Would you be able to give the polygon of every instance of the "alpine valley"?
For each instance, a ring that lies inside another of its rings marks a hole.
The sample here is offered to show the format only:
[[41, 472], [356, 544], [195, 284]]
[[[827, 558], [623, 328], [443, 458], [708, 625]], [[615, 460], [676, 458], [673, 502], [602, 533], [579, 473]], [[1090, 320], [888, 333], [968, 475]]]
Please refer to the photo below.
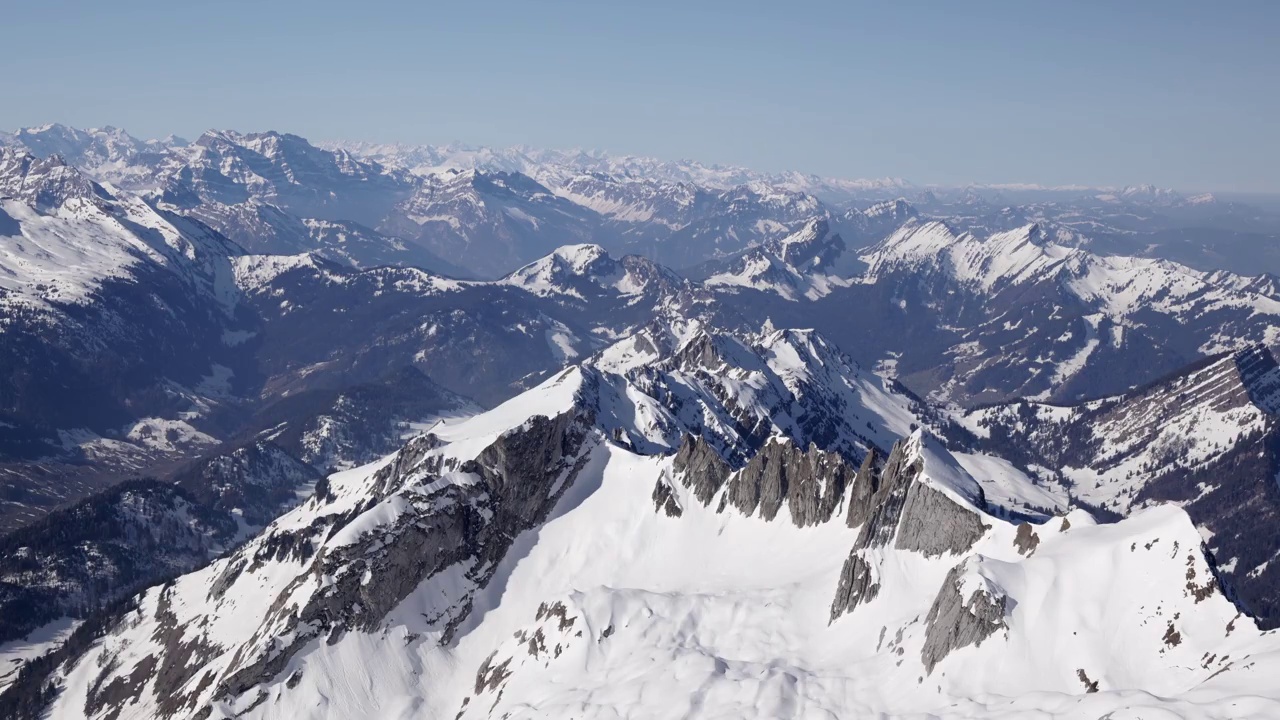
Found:
[[121, 130], [46, 125], [0, 136], [0, 718], [166, 718], [1280, 718], [1280, 298], [1280, 215], [1275, 204], [1154, 188], [922, 187], [900, 179], [852, 180], [579, 151], [309, 141], [291, 133], [210, 131], [195, 140], [140, 140]]

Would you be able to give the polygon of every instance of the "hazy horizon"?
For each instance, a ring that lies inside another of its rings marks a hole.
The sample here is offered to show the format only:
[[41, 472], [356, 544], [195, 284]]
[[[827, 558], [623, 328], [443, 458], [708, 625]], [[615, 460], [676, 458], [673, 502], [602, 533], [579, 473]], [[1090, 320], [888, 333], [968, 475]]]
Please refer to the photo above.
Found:
[[624, 8], [571, 2], [429, 5], [373, 1], [353, 10], [343, 3], [226, 3], [214, 10], [144, 0], [120, 8], [73, 2], [20, 5], [10, 9], [11, 47], [0, 64], [7, 86], [0, 127], [15, 128], [58, 121], [73, 126], [114, 125], [140, 136], [196, 136], [207, 128], [277, 129], [320, 140], [600, 149], [623, 154], [849, 178], [901, 177], [919, 185], [1017, 184], [1104, 187], [1150, 184], [1187, 191], [1280, 193], [1280, 150], [1271, 119], [1280, 113], [1280, 94], [1266, 91], [1280, 72], [1269, 31], [1280, 21], [1280, 5], [1249, 1], [1214, 7], [1189, 2], [1081, 3], [1048, 6], [1001, 2], [946, 6], [909, 2], [884, 5], [814, 2], [784, 7], [766, 3], [656, 3]]

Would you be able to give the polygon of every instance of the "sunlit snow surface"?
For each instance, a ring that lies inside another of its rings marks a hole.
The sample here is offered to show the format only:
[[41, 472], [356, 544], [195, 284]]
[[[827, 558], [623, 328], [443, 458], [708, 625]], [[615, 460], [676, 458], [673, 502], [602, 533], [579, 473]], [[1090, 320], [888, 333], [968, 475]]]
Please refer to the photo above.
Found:
[[71, 618], [61, 618], [33, 631], [25, 638], [0, 644], [0, 692], [8, 687], [15, 679], [19, 670], [25, 662], [44, 655], [54, 650], [73, 632], [80, 622]]
[[[676, 482], [682, 518], [655, 512], [651, 491], [660, 477], [672, 474], [670, 455], [642, 455], [597, 436], [585, 466], [545, 524], [518, 537], [450, 644], [424, 614], [464, 586], [467, 561], [424, 582], [374, 631], [312, 641], [276, 674], [237, 701], [216, 703], [213, 717], [322, 718], [508, 717], [513, 718], [732, 718], [927, 717], [1208, 718], [1273, 717], [1280, 713], [1280, 690], [1273, 681], [1280, 664], [1280, 637], [1260, 632], [1219, 593], [1196, 593], [1213, 582], [1195, 529], [1181, 509], [1156, 507], [1114, 525], [1097, 525], [1080, 510], [1033, 528], [1039, 543], [1028, 556], [1014, 544], [1015, 526], [997, 519], [967, 556], [933, 557], [887, 548], [862, 551], [875, 563], [880, 594], [832, 623], [829, 610], [840, 572], [859, 531], [845, 527], [842, 511], [825, 524], [800, 530], [782, 518], [773, 522], [703, 506]], [[329, 582], [306, 563], [269, 561], [240, 575], [231, 590], [215, 600], [208, 590], [230, 560], [182, 578], [165, 594], [181, 628], [216, 639], [225, 651], [209, 660], [207, 672], [222, 673], [276, 603], [302, 602]], [[926, 617], [950, 569], [963, 561], [960, 588], [1006, 598], [1005, 628], [978, 645], [954, 650], [929, 674], [920, 662]], [[574, 368], [488, 413], [442, 423], [433, 429], [444, 444], [431, 453], [465, 460], [536, 415], [556, 415], [573, 406], [584, 390], [582, 371]], [[163, 592], [153, 589], [121, 630], [85, 657], [68, 676], [53, 717], [77, 717], [104, 662], [126, 670], [158, 650], [154, 620]], [[1009, 496], [1041, 501], [1014, 472], [974, 456], [955, 461], [917, 436], [908, 453], [923, 453], [926, 479], [963, 502], [969, 473], [994, 473]], [[306, 502], [273, 524], [278, 530], [305, 527], [321, 515], [348, 512], [370, 494], [370, 477], [394, 457], [330, 477], [331, 503]], [[410, 508], [400, 495], [391, 495], [324, 540], [318, 556], [384, 527]], [[449, 471], [437, 479], [424, 474], [419, 490], [475, 482], [475, 475]], [[120, 718], [152, 718], [154, 695], [123, 708]], [[480, 672], [502, 664], [501, 677]]]

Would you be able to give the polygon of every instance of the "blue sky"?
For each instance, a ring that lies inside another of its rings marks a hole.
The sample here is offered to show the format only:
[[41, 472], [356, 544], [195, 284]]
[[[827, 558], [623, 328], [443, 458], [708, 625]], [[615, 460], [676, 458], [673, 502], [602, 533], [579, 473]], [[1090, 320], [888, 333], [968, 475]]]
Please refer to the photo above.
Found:
[[1190, 190], [1280, 191], [1280, 2], [911, 2], [562, 2], [282, 2], [63, 2], [44, 0], [4, 8], [5, 46], [0, 58], [0, 128], [56, 121], [80, 126], [117, 125], [141, 136], [196, 135], [208, 127], [288, 130], [311, 138], [587, 148], [851, 177], [900, 176], [919, 183], [1019, 182], [1108, 185], [1148, 182]]

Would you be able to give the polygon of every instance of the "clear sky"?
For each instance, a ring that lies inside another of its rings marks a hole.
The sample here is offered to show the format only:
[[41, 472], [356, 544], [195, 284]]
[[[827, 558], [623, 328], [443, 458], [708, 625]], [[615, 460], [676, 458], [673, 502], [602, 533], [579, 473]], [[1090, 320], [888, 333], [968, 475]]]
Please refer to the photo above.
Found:
[[76, 2], [44, 0], [6, 4], [0, 15], [0, 128], [57, 122], [81, 126], [117, 125], [139, 136], [196, 135], [208, 127], [292, 131], [308, 138], [585, 148], [850, 177], [899, 176], [918, 183], [1016, 182], [1111, 185], [1147, 182], [1189, 190], [1280, 191], [1280, 0], [1060, 2], [1041, 1], [732, 2], [655, 0], [568, 2], [560, 0], [417, 2], [358, 1]]

